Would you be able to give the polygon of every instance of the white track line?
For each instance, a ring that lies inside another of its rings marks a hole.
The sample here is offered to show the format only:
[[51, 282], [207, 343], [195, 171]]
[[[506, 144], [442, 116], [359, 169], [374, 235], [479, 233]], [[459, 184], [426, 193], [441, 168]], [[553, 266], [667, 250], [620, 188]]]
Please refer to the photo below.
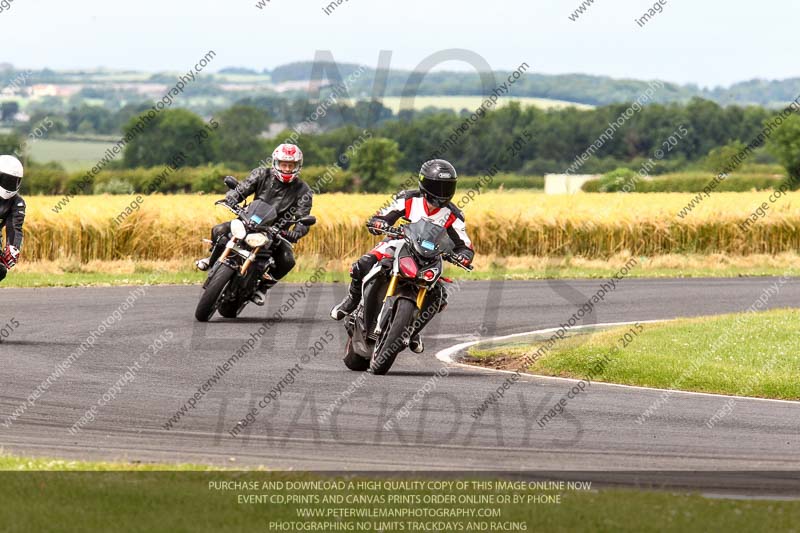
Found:
[[[496, 369], [471, 365], [460, 362], [454, 357], [459, 353], [480, 343], [488, 343], [507, 340], [520, 337], [552, 333], [562, 328], [550, 328], [495, 337], [462, 343], [440, 351], [436, 354], [436, 358], [445, 364], [477, 370], [507, 374], [513, 374], [513, 371]], [[800, 401], [784, 400], [731, 395], [657, 388], [619, 384], [596, 381], [592, 381], [592, 385], [629, 389], [662, 392], [718, 398], [732, 398], [743, 400], [783, 403], [800, 405]], [[608, 323], [574, 326], [572, 330], [603, 327], [610, 327], [651, 323], [667, 322], [667, 320], [652, 320], [648, 321], [639, 321]], [[580, 379], [539, 375], [521, 372], [521, 375], [543, 380], [559, 381], [573, 383], [579, 383]]]

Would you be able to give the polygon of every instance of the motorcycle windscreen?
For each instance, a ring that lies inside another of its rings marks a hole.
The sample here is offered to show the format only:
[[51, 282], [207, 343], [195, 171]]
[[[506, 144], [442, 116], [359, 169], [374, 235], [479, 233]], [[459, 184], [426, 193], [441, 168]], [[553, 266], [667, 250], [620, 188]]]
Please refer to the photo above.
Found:
[[271, 226], [278, 217], [277, 212], [273, 205], [258, 199], [256, 199], [247, 206], [245, 213], [247, 220], [253, 224], [258, 230], [263, 230]]
[[455, 245], [447, 234], [447, 229], [428, 220], [422, 219], [406, 226], [405, 231], [406, 237], [411, 241], [415, 253], [423, 258], [429, 259], [441, 254], [451, 252]]

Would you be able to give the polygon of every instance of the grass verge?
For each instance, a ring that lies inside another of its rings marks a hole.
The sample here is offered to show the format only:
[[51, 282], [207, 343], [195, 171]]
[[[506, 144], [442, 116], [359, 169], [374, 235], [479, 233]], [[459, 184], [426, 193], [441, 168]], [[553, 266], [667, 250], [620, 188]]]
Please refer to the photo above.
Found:
[[23, 472], [27, 471], [68, 472], [111, 472], [154, 471], [158, 472], [173, 471], [219, 471], [223, 469], [205, 465], [191, 464], [169, 464], [130, 462], [78, 461], [36, 457], [22, 457], [0, 453], [0, 471], [12, 471]]
[[[592, 381], [597, 381], [669, 389], [791, 400], [800, 400], [800, 353], [797, 349], [797, 340], [800, 336], [800, 310], [783, 310], [676, 320], [668, 322], [616, 328], [593, 334], [570, 337], [556, 343], [551, 350], [526, 369], [531, 373], [580, 379], [591, 376]], [[470, 360], [478, 364], [517, 370], [523, 357], [536, 351], [540, 344], [493, 347], [489, 349], [473, 348], [469, 353]]]
[[[77, 262], [73, 260], [48, 262], [22, 262], [3, 282], [0, 287], [55, 287], [157, 284], [200, 284], [206, 275], [195, 270], [191, 260], [149, 261], [134, 261], [130, 260]], [[708, 256], [694, 255], [669, 255], [640, 259], [628, 277], [649, 278], [744, 277], [763, 276], [800, 276], [800, 255], [792, 253], [775, 255], [760, 255], [740, 257], [720, 254]], [[474, 273], [466, 273], [454, 267], [448, 267], [447, 274], [457, 279], [476, 280], [508, 279], [513, 280], [604, 278], [614, 275], [631, 256], [621, 254], [606, 260], [577, 258], [573, 257], [553, 258], [478, 256]], [[314, 270], [321, 266], [327, 270], [323, 281], [332, 282], [349, 282], [349, 268], [353, 258], [345, 258], [335, 261], [325, 261], [318, 258], [300, 256], [297, 268], [286, 277], [286, 282], [301, 282], [307, 280]]]
[[[4, 457], [0, 466], [16, 472], [0, 471], [0, 523], [5, 531], [224, 531], [583, 531], [691, 532], [696, 531], [787, 531], [793, 527], [800, 513], [800, 501], [709, 499], [700, 495], [626, 489], [598, 489], [582, 482], [582, 489], [514, 487], [477, 487], [471, 481], [491, 481], [478, 476], [385, 478], [378, 474], [360, 475], [286, 472], [220, 471], [145, 471], [128, 464], [100, 463], [77, 463]], [[499, 515], [489, 518], [443, 516], [384, 518], [358, 516], [363, 511], [405, 510], [410, 514], [422, 510], [443, 513], [454, 510], [491, 510]], [[396, 487], [390, 483], [421, 481], [419, 488]], [[454, 483], [448, 488], [435, 488], [427, 483], [435, 480]], [[454, 486], [458, 479], [468, 483], [461, 491]], [[390, 503], [392, 495], [413, 499]], [[301, 516], [316, 509], [321, 516]], [[332, 486], [313, 485], [322, 482], [337, 482]], [[459, 498], [482, 498], [480, 503]], [[283, 502], [270, 499], [275, 496], [283, 497]], [[357, 485], [369, 480], [373, 485]], [[420, 503], [408, 503], [419, 497]], [[39, 468], [58, 470], [43, 472]]]

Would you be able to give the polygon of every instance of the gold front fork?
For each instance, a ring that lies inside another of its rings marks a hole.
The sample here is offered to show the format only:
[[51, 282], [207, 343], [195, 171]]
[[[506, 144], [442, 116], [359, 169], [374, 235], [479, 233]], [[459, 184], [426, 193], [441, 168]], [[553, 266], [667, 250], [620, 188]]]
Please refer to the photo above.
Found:
[[226, 246], [226, 247], [222, 254], [218, 260], [218, 262], [222, 262], [226, 260], [230, 254], [231, 248]]
[[396, 289], [398, 281], [398, 275], [393, 275], [390, 281], [390, 282], [384, 301], [385, 302], [389, 297], [394, 296]]
[[417, 298], [417, 304], [418, 310], [422, 311], [422, 307], [428, 290], [426, 287], [420, 287], [420, 289]]
[[257, 254], [260, 249], [260, 247], [254, 249], [250, 256], [247, 258], [241, 268], [240, 273], [243, 277], [244, 276], [252, 263]]
[[[384, 302], [390, 297], [394, 296], [396, 289], [398, 281], [398, 275], [394, 275], [391, 279], [384, 300]], [[427, 287], [420, 287], [416, 303], [419, 310], [421, 310], [426, 296], [428, 291]]]

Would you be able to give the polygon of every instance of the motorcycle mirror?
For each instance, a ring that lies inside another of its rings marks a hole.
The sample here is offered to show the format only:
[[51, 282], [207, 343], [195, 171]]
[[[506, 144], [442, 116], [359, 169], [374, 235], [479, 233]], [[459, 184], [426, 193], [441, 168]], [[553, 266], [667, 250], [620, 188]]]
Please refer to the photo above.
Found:
[[317, 220], [315, 216], [308, 215], [308, 216], [303, 217], [296, 222], [302, 224], [308, 227], [312, 226], [316, 224]]
[[239, 184], [239, 182], [235, 177], [231, 176], [225, 176], [223, 180], [225, 185], [230, 189], [235, 189]]

